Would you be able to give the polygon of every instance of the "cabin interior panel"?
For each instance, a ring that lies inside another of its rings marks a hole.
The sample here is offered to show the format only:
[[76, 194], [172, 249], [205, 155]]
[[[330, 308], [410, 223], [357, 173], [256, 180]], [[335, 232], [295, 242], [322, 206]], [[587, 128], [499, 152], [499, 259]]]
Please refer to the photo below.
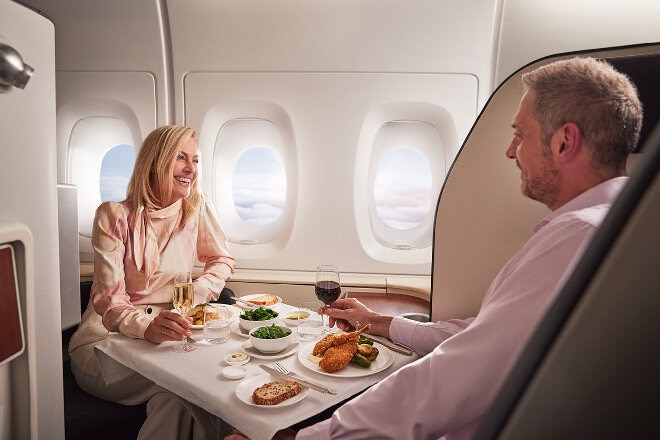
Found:
[[2, 184], [0, 188], [0, 242], [14, 244], [21, 310], [25, 339], [25, 350], [4, 368], [4, 379], [0, 386], [6, 399], [0, 402], [1, 431], [8, 428], [9, 438], [62, 438], [64, 434], [62, 395], [62, 367], [60, 355], [60, 311], [56, 173], [55, 112], [55, 50], [54, 27], [51, 22], [14, 2], [4, 1], [0, 3], [0, 42], [13, 48], [34, 71], [28, 87], [22, 90], [14, 87], [7, 93], [0, 93], [0, 125], [2, 156]]

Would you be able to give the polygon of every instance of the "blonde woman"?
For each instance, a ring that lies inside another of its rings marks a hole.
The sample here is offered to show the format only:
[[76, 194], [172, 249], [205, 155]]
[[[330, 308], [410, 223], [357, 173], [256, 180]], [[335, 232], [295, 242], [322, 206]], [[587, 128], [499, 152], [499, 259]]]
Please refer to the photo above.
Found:
[[172, 311], [172, 277], [177, 271], [192, 270], [196, 260], [205, 264], [203, 274], [194, 281], [195, 303], [201, 303], [216, 299], [234, 270], [235, 262], [229, 251], [228, 243], [211, 206], [201, 191], [198, 144], [193, 128], [171, 125], [158, 128], [146, 137], [138, 154], [128, 187], [126, 200], [119, 202], [105, 202], [98, 207], [93, 226], [94, 274], [89, 303], [80, 324], [69, 345], [72, 371], [80, 387], [88, 393], [103, 399], [131, 405], [147, 402], [147, 419], [141, 429], [139, 438], [189, 438], [192, 432], [194, 438], [214, 438], [222, 422], [199, 408], [161, 388], [137, 373], [119, 382], [108, 384], [104, 382], [93, 347], [113, 332], [159, 344], [165, 341], [179, 341], [191, 334], [191, 321]]

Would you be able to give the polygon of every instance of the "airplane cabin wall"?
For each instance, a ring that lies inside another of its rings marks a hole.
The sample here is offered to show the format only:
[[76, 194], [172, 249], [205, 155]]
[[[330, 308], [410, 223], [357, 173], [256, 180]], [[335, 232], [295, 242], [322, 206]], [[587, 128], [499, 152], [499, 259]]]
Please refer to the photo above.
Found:
[[55, 49], [53, 24], [19, 4], [6, 0], [0, 0], [0, 41], [11, 46], [19, 52], [24, 62], [34, 68], [34, 73], [24, 89], [13, 88], [8, 93], [0, 93], [0, 148], [2, 152], [2, 171], [0, 189], [0, 244], [9, 243], [14, 246], [20, 302], [25, 339], [25, 349], [22, 354], [0, 367], [0, 439], [64, 439], [64, 413], [63, 404], [58, 237], [58, 220], [55, 129]]
[[[386, 104], [400, 105], [405, 116], [407, 103], [429, 103], [447, 111], [453, 119], [453, 139], [446, 131], [440, 134], [449, 141], [443, 146], [452, 153], [446, 163], [450, 163], [489, 92], [493, 25], [497, 3], [486, 6], [480, 1], [455, 2], [437, 1], [376, 1], [198, 2], [193, 9], [181, 2], [169, 1], [167, 5], [171, 26], [176, 120], [200, 128], [200, 145], [206, 161], [210, 157], [221, 121], [206, 125], [205, 120], [214, 104], [261, 101], [282, 107], [292, 124], [297, 173], [293, 180], [298, 185], [294, 223], [289, 240], [280, 248], [232, 243], [232, 251], [239, 261], [239, 269], [306, 271], [313, 272], [315, 265], [334, 261], [342, 271], [367, 274], [430, 275], [430, 247], [421, 252], [380, 249], [360, 228], [370, 229], [368, 219], [360, 216], [360, 180], [366, 156], [360, 152], [360, 135], [371, 112]], [[205, 176], [204, 186], [210, 194], [212, 181]]]
[[[453, 117], [447, 163], [451, 162], [478, 111], [488, 97], [491, 80], [493, 33], [500, 2], [466, 1], [460, 3], [430, 0], [402, 1], [315, 1], [296, 0], [277, 2], [249, 1], [186, 1], [122, 0], [107, 2], [27, 0], [55, 22], [57, 47], [59, 182], [70, 185], [68, 138], [77, 118], [87, 112], [112, 114], [102, 106], [109, 100], [126, 106], [137, 116], [138, 126], [131, 120], [131, 128], [143, 136], [155, 126], [167, 123], [185, 123], [200, 128], [208, 107], [198, 107], [190, 91], [195, 75], [218, 74], [218, 83], [203, 90], [223, 101], [229, 97], [270, 99], [291, 113], [299, 175], [291, 180], [299, 185], [292, 233], [282, 252], [267, 257], [248, 246], [232, 243], [232, 250], [239, 262], [239, 269], [312, 271], [316, 264], [331, 261], [338, 263], [341, 271], [368, 274], [392, 274], [430, 278], [430, 247], [422, 253], [399, 251], [384, 259], [374, 258], [360, 242], [356, 217], [354, 182], [361, 126], [371, 110], [392, 100], [439, 104]], [[125, 78], [129, 73], [152, 75], [153, 87], [141, 94], [153, 93], [154, 109], [137, 109], [139, 100], [128, 92], [136, 83]], [[333, 94], [316, 89], [310, 80], [307, 94], [295, 92], [297, 79], [317, 75], [327, 83], [348, 81]], [[80, 262], [90, 264], [92, 254], [88, 237], [80, 236]], [[319, 200], [323, 197], [333, 213], [319, 217]], [[263, 89], [256, 89], [249, 75], [267, 78]], [[384, 96], [359, 100], [365, 87]], [[202, 145], [206, 163], [210, 161], [211, 145]], [[291, 89], [288, 95], [277, 96], [279, 84]], [[203, 185], [211, 192], [209, 175]], [[325, 167], [330, 157], [336, 167]]]
[[[594, 0], [548, 2], [519, 0], [453, 2], [432, 0], [321, 0], [317, 1], [197, 0], [118, 0], [111, 2], [24, 0], [54, 20], [57, 45], [58, 182], [70, 185], [68, 137], [78, 118], [99, 114], [126, 119], [136, 146], [153, 127], [167, 123], [191, 124], [200, 130], [201, 146], [206, 162], [219, 151], [213, 150], [217, 126], [207, 125], [213, 109], [231, 102], [261, 101], [282, 108], [290, 123], [295, 174], [289, 181], [296, 185], [295, 206], [284, 242], [271, 249], [235, 243], [231, 247], [240, 264], [235, 281], [272, 283], [275, 279], [263, 274], [286, 273], [277, 283], [309, 283], [314, 264], [333, 261], [357, 280], [354, 285], [386, 287], [395, 276], [402, 285], [421, 283], [425, 292], [431, 269], [430, 248], [424, 253], [374, 251], [364, 233], [368, 222], [360, 219], [361, 197], [357, 186], [364, 173], [363, 125], [375, 107], [410, 102], [435, 105], [449, 111], [455, 125], [455, 139], [448, 149], [453, 157], [494, 88], [510, 74], [531, 60], [561, 51], [660, 41], [656, 24], [658, 4], [642, 0], [601, 3]], [[510, 128], [507, 123], [486, 139], [497, 152], [506, 147]], [[474, 308], [479, 301], [459, 295], [448, 310]], [[80, 236], [81, 263], [90, 263], [92, 254], [88, 237]], [[212, 184], [215, 177], [207, 169], [203, 187], [215, 197], [223, 197]], [[459, 192], [454, 211], [441, 214], [460, 217], [465, 210], [464, 195]], [[494, 259], [485, 267], [473, 268], [489, 276], [499, 263]], [[537, 216], [520, 218], [521, 237]], [[452, 264], [459, 264], [451, 247], [445, 255]], [[331, 215], [322, 213], [318, 205], [328, 205]], [[455, 78], [471, 78], [456, 86]], [[447, 87], [456, 95], [450, 101]]]
[[533, 61], [553, 54], [656, 42], [660, 41], [660, 28], [657, 23], [660, 18], [660, 2], [653, 0], [624, 0], [603, 2], [598, 0], [557, 0], [550, 2], [542, 0], [504, 0], [498, 37], [497, 60], [493, 75], [496, 86], [518, 69]]

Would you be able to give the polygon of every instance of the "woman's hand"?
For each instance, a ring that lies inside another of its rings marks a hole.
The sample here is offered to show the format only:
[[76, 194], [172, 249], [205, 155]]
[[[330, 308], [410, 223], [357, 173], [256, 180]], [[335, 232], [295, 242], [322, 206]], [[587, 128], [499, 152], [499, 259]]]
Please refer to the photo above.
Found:
[[177, 313], [169, 310], [162, 310], [151, 322], [145, 331], [144, 335], [144, 339], [156, 344], [166, 341], [179, 341], [191, 335], [192, 318], [188, 317], [184, 317]]
[[344, 331], [352, 331], [357, 328], [361, 328], [370, 323], [369, 333], [376, 334], [389, 337], [389, 323], [393, 320], [391, 316], [382, 315], [370, 309], [356, 299], [352, 298], [346, 299], [339, 299], [328, 306], [322, 307], [321, 312], [330, 316], [329, 323], [331, 327], [336, 324], [338, 328]]

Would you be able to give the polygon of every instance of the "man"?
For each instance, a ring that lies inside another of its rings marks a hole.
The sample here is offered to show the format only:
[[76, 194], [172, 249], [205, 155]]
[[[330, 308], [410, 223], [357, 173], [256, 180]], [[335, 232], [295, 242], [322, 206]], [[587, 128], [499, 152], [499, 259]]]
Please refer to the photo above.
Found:
[[[625, 76], [617, 72], [607, 63], [589, 58], [575, 58], [550, 64], [523, 75], [524, 95], [513, 121], [514, 137], [506, 152], [507, 157], [515, 160], [520, 171], [522, 194], [547, 206], [553, 211], [535, 226], [533, 235], [523, 247], [501, 270], [486, 293], [480, 311], [475, 318], [433, 323], [422, 323], [375, 313], [354, 299], [338, 300], [324, 310], [342, 330], [351, 330], [357, 325], [371, 324], [370, 333], [382, 335], [411, 347], [424, 357], [402, 368], [337, 410], [330, 419], [299, 431], [295, 439], [383, 438], [402, 439], [441, 438], [466, 439], [472, 436], [533, 330], [552, 301], [559, 283], [607, 212], [619, 191], [626, 183], [626, 156], [637, 145], [642, 118], [642, 108], [635, 88]], [[278, 433], [277, 438], [293, 438], [294, 432], [288, 430]]]

